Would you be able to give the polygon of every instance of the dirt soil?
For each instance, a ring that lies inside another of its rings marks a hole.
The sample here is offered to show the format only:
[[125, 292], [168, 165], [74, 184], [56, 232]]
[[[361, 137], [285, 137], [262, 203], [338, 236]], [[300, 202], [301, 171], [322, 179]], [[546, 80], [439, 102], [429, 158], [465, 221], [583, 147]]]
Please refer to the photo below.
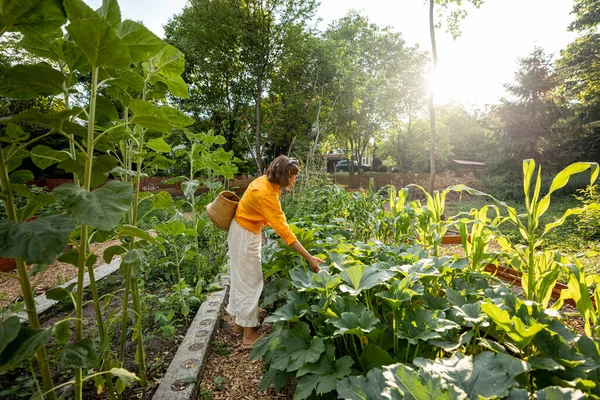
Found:
[[[245, 400], [266, 399], [289, 399], [293, 398], [293, 392], [287, 387], [282, 389], [282, 393], [276, 393], [270, 388], [262, 392], [258, 390], [259, 385], [263, 375], [262, 360], [250, 361], [251, 350], [242, 350], [241, 345], [241, 337], [233, 334], [233, 318], [223, 311], [214, 336], [211, 342], [211, 346], [200, 383], [200, 394], [198, 399], [205, 400], [241, 399]], [[261, 335], [268, 335], [270, 331], [270, 324], [262, 324], [258, 330]], [[267, 315], [261, 312], [261, 320]]]
[[[52, 264], [43, 272], [30, 277], [30, 282], [34, 290], [35, 296], [45, 293], [46, 290], [54, 288], [76, 277], [78, 271], [77, 267], [67, 263], [57, 261]], [[0, 308], [4, 308], [20, 300], [22, 293], [20, 284], [18, 280], [6, 275], [0, 275]], [[105, 264], [102, 255], [105, 249], [116, 244], [120, 244], [120, 240], [116, 239], [100, 244], [94, 244], [94, 252], [98, 257], [94, 265], [95, 268], [101, 265]], [[28, 269], [34, 267], [29, 264]], [[12, 274], [16, 274], [15, 270]]]

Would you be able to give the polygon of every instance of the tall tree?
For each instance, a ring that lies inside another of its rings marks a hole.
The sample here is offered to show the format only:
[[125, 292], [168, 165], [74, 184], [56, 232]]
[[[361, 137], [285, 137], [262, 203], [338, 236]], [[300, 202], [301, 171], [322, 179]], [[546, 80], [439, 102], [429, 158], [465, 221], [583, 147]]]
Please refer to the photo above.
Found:
[[497, 109], [498, 114], [504, 125], [505, 151], [505, 159], [515, 165], [520, 165], [522, 159], [531, 158], [541, 162], [545, 151], [549, 149], [551, 128], [558, 120], [560, 116], [558, 107], [553, 96], [555, 85], [553, 77], [553, 67], [550, 56], [546, 55], [543, 49], [536, 47], [530, 55], [519, 60], [519, 69], [515, 74], [515, 84], [506, 84], [505, 87], [512, 98], [503, 98]]
[[569, 115], [558, 125], [564, 140], [556, 149], [555, 159], [562, 159], [564, 163], [583, 160], [600, 161], [600, 8], [600, 0], [575, 0], [572, 14], [576, 18], [569, 27], [569, 31], [578, 32], [579, 36], [561, 52], [561, 57], [557, 62], [557, 75], [561, 83], [559, 87], [559, 93], [564, 105], [570, 110]]
[[329, 42], [333, 52], [336, 56], [337, 74], [337, 81], [331, 94], [339, 97], [335, 109], [336, 129], [335, 133], [338, 143], [353, 160], [360, 161], [367, 148], [384, 129], [396, 110], [396, 102], [400, 102], [404, 93], [398, 92], [397, 87], [408, 84], [406, 79], [411, 68], [423, 68], [424, 57], [417, 50], [406, 46], [400, 34], [391, 32], [386, 28], [382, 28], [369, 22], [367, 18], [352, 10], [347, 16], [333, 23], [325, 33], [325, 40]]
[[227, 138], [226, 150], [234, 149], [238, 155], [246, 147], [245, 143], [236, 147], [236, 136], [247, 124], [247, 107], [253, 98], [253, 91], [240, 55], [242, 44], [241, 38], [243, 30], [239, 0], [192, 0], [181, 13], [169, 21], [165, 27], [166, 40], [180, 49], [186, 55], [186, 67], [183, 77], [189, 83], [190, 95], [189, 99], [176, 99], [183, 109], [192, 114], [203, 129], [212, 129]]
[[[456, 9], [451, 9], [451, 5], [461, 6], [463, 0], [429, 0], [429, 25], [432, 55], [432, 68], [431, 75], [434, 77], [438, 66], [437, 47], [435, 33], [436, 24], [435, 23], [435, 4], [440, 5], [442, 12], [450, 11], [446, 20], [447, 31], [456, 39], [460, 34], [459, 25], [459, 21], [465, 18], [467, 14], [465, 10], [460, 8]], [[434, 188], [436, 173], [436, 158], [435, 154], [436, 140], [436, 133], [435, 110], [434, 104], [435, 90], [431, 86], [429, 95], [428, 106], [430, 121], [430, 132], [431, 136], [430, 143], [430, 171], [429, 192], [432, 193]], [[474, 6], [478, 9], [484, 0], [466, 0]]]
[[[270, 86], [272, 78], [279, 68], [283, 52], [283, 42], [290, 26], [305, 24], [314, 15], [315, 1], [284, 0], [192, 0], [182, 13], [169, 22], [165, 30], [168, 40], [181, 49], [187, 55], [186, 78], [191, 87], [192, 96], [187, 105], [205, 123], [214, 124], [227, 139], [230, 147], [237, 142], [241, 147], [247, 137], [235, 137], [243, 134], [251, 125], [255, 134], [252, 149], [258, 169], [263, 170], [263, 119], [261, 115], [261, 103]], [[249, 107], [254, 108], [253, 115], [249, 115]], [[238, 154], [244, 150], [237, 147]]]

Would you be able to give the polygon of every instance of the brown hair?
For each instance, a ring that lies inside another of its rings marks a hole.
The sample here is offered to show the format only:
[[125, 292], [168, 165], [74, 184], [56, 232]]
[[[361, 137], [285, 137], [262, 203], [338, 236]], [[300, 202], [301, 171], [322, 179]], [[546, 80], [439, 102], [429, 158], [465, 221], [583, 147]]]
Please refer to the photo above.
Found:
[[282, 188], [287, 188], [290, 184], [291, 176], [297, 175], [299, 171], [298, 163], [297, 160], [281, 155], [271, 162], [266, 172], [267, 179], [272, 183], [278, 184]]

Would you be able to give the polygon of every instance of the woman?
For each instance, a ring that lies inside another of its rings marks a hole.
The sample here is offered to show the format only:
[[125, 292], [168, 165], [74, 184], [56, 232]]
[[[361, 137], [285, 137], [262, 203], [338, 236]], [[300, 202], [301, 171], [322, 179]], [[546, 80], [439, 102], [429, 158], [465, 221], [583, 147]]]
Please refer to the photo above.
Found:
[[230, 264], [230, 292], [227, 312], [235, 317], [234, 334], [243, 334], [242, 348], [251, 350], [259, 336], [255, 329], [258, 324], [258, 303], [263, 287], [261, 260], [262, 227], [267, 223], [289, 245], [306, 259], [313, 271], [318, 272], [320, 263], [325, 261], [309, 254], [291, 231], [282, 210], [279, 197], [282, 189], [293, 187], [299, 170], [297, 161], [284, 156], [279, 156], [269, 165], [266, 174], [254, 180], [248, 187], [238, 205], [228, 233], [228, 241]]

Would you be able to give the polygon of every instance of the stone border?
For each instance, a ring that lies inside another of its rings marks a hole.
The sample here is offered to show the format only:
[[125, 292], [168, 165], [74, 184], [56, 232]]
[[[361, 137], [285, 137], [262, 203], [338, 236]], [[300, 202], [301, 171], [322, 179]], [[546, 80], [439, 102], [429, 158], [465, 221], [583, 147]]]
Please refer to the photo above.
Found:
[[210, 343], [219, 321], [221, 312], [229, 290], [229, 276], [222, 276], [220, 280], [215, 280], [215, 284], [223, 287], [223, 289], [210, 293], [200, 307], [176, 353], [170, 365], [153, 397], [153, 400], [188, 400], [197, 398], [200, 389], [199, 384], [203, 369], [203, 365], [207, 358]]
[[[102, 265], [94, 269], [94, 275], [96, 282], [97, 282], [119, 269], [121, 262], [121, 257], [116, 257], [108, 264]], [[36, 311], [38, 315], [46, 311], [59, 301], [47, 299], [45, 293], [35, 297]], [[77, 286], [77, 276], [64, 284], [57, 286], [60, 287], [65, 288], [69, 285], [75, 283], [75, 287], [72, 289], [76, 290]], [[21, 323], [28, 321], [28, 316], [26, 312], [20, 312], [15, 314], [21, 321]], [[88, 286], [90, 281], [89, 276], [86, 272], [84, 276], [84, 288]]]

